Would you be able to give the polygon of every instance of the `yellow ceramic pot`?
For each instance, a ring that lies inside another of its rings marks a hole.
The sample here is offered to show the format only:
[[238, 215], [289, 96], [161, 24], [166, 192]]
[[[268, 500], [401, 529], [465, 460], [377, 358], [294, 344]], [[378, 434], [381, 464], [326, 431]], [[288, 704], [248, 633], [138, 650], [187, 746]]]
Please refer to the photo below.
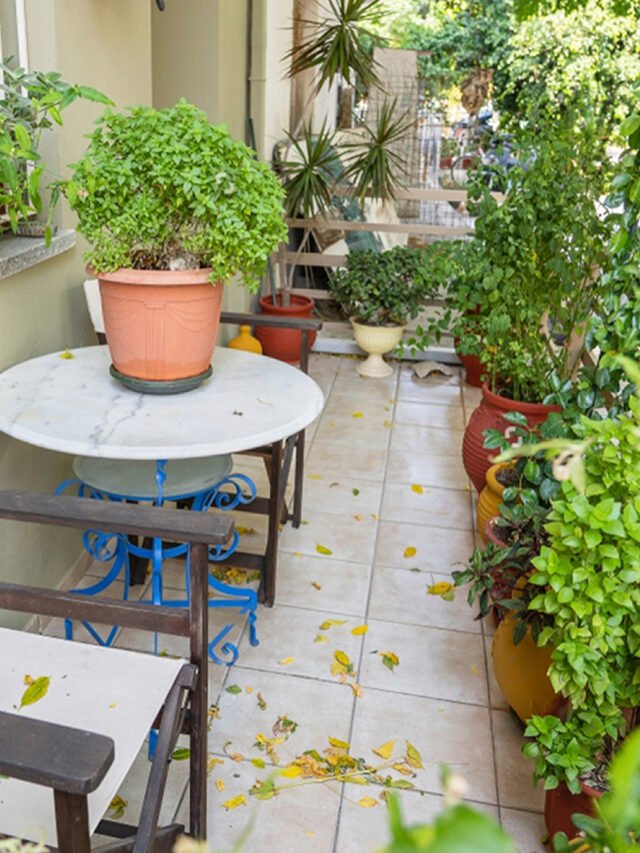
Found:
[[496, 476], [499, 471], [513, 467], [510, 463], [500, 463], [491, 466], [488, 470], [486, 476], [486, 484], [479, 494], [477, 505], [476, 525], [477, 533], [484, 544], [487, 543], [485, 528], [488, 521], [499, 514], [499, 508], [502, 502], [502, 497], [505, 487], [497, 480]]
[[508, 614], [497, 626], [492, 647], [492, 654], [495, 677], [504, 699], [524, 723], [533, 714], [543, 715], [547, 713], [556, 695], [547, 674], [551, 661], [552, 648], [538, 648], [529, 631], [517, 646], [513, 643], [514, 615]]

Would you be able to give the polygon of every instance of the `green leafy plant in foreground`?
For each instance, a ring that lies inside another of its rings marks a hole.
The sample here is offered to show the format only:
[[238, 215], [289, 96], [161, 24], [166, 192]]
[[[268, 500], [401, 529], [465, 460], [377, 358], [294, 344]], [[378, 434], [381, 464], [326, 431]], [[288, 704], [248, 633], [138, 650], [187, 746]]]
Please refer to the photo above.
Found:
[[283, 218], [283, 190], [268, 166], [257, 161], [251, 149], [232, 139], [224, 127], [211, 125], [204, 112], [182, 100], [171, 109], [134, 108], [126, 115], [107, 110], [91, 135], [87, 153], [74, 167], [72, 178], [61, 187], [78, 216], [78, 229], [93, 246], [84, 259], [98, 272], [124, 267], [163, 269], [191, 267], [212, 267], [211, 281], [226, 280], [239, 271], [247, 288], [256, 291], [269, 255], [288, 234]]

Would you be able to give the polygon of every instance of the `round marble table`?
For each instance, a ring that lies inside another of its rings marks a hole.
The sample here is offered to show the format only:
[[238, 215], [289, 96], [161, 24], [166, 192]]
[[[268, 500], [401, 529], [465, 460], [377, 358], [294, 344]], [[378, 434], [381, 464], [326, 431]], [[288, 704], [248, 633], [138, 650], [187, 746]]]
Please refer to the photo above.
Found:
[[69, 358], [53, 353], [18, 364], [0, 374], [0, 430], [22, 441], [56, 451], [85, 456], [128, 460], [188, 459], [239, 452], [293, 435], [313, 421], [322, 411], [323, 395], [317, 384], [303, 372], [282, 362], [250, 353], [218, 347], [213, 354], [213, 376], [196, 389], [178, 395], [149, 395], [128, 390], [109, 375], [110, 360], [107, 347], [97, 346], [72, 350]]

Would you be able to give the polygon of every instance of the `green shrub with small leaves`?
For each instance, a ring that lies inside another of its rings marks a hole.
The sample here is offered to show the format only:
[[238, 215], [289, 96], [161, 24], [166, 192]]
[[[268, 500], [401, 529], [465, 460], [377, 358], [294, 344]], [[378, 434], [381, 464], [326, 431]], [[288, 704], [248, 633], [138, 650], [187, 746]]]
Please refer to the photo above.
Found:
[[107, 110], [91, 135], [87, 153], [74, 167], [72, 178], [62, 187], [78, 218], [78, 229], [93, 246], [84, 259], [98, 272], [124, 267], [168, 270], [176, 261], [186, 267], [212, 267], [211, 281], [227, 280], [236, 273], [242, 274], [246, 288], [256, 291], [269, 255], [288, 234], [283, 218], [283, 191], [268, 165], [258, 162], [249, 147], [232, 139], [224, 127], [210, 124], [204, 112], [182, 100], [171, 109], [134, 108], [126, 115]]

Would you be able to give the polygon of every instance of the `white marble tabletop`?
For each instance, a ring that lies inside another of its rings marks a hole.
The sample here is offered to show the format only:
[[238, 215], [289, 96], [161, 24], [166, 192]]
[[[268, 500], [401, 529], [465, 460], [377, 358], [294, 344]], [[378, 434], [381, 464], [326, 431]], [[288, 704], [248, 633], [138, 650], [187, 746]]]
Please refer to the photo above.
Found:
[[213, 359], [213, 375], [197, 389], [177, 395], [157, 395], [141, 394], [127, 389], [109, 375], [110, 358], [107, 347], [96, 346], [71, 350], [72, 358], [65, 358], [56, 352], [21, 363], [0, 374], [0, 430], [24, 442], [60, 452], [112, 459], [187, 459], [242, 451], [292, 435], [310, 424], [321, 412], [325, 400], [319, 386], [299, 369], [273, 359], [217, 346]]

